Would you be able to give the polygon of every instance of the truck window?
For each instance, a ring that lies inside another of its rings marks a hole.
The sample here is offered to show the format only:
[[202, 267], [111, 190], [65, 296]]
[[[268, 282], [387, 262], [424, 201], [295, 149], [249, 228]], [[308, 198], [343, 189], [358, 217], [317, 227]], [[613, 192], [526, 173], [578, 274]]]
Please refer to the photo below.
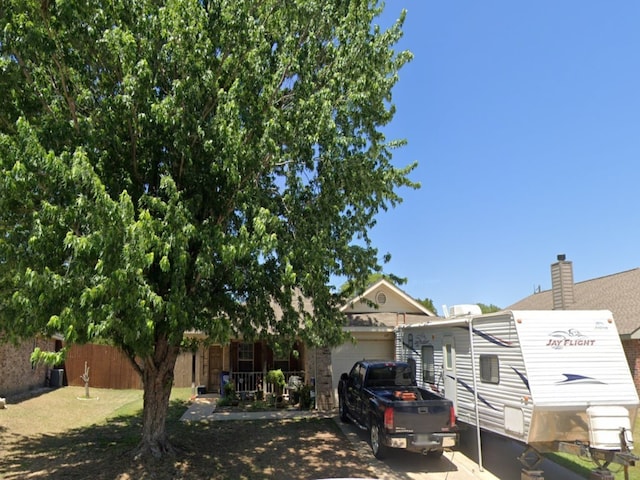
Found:
[[369, 368], [367, 380], [368, 385], [373, 386], [410, 386], [414, 384], [411, 369], [408, 365], [383, 365]]
[[499, 360], [497, 355], [480, 355], [480, 378], [482, 382], [486, 383], [499, 384]]
[[434, 347], [431, 345], [423, 345], [422, 348], [422, 373], [423, 381], [427, 383], [435, 383], [435, 372], [434, 351]]
[[356, 364], [352, 369], [349, 375], [350, 377], [350, 382], [354, 387], [359, 388], [362, 384], [362, 367], [360, 364]]
[[411, 357], [407, 359], [407, 362], [410, 368], [411, 372], [411, 377], [412, 379], [417, 378], [417, 371], [416, 360], [412, 357]]

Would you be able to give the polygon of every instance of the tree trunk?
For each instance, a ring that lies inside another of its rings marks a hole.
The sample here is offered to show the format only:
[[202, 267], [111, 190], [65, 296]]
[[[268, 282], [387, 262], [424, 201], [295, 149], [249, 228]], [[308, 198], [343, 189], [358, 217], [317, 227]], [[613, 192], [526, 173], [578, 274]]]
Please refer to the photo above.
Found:
[[138, 449], [137, 456], [143, 456], [149, 453], [158, 458], [166, 454], [173, 454], [174, 451], [168, 439], [166, 432], [166, 421], [168, 410], [170, 393], [173, 385], [174, 369], [180, 347], [170, 345], [165, 338], [158, 338], [156, 342], [154, 356], [143, 359], [142, 377], [144, 390], [142, 439]]

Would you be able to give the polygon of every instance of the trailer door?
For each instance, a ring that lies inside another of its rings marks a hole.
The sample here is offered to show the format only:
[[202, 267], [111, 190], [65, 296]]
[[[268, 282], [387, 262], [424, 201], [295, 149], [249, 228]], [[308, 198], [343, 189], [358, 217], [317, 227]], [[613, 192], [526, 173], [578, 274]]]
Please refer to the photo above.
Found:
[[456, 390], [457, 386], [455, 351], [454, 337], [450, 336], [445, 336], [443, 339], [443, 353], [444, 387], [444, 397], [452, 401], [457, 412], [457, 404], [456, 402], [457, 394]]

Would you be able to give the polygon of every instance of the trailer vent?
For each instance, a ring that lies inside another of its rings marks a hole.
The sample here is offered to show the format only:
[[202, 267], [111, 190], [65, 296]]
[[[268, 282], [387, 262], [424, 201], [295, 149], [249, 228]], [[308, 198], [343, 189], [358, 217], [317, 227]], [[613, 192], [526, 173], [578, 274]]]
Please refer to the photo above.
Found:
[[479, 306], [474, 304], [462, 304], [460, 305], [455, 305], [450, 307], [449, 312], [450, 316], [454, 317], [458, 316], [469, 315], [478, 315], [482, 314], [481, 310]]

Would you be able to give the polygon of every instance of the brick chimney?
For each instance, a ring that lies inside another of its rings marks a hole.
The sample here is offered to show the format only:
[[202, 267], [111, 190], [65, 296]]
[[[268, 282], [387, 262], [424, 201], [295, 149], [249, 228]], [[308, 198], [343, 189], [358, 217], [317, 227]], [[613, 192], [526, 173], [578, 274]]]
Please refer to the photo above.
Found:
[[572, 266], [572, 261], [567, 261], [564, 253], [557, 256], [557, 262], [551, 265], [552, 292], [553, 298], [553, 310], [568, 309], [574, 302], [574, 286]]

